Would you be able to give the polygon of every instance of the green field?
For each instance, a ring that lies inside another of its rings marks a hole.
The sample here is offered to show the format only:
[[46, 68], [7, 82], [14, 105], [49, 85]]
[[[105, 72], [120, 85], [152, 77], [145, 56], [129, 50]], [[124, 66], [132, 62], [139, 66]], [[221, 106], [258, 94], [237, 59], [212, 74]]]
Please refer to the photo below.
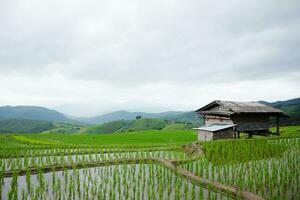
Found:
[[[145, 146], [157, 146], [180, 145], [190, 143], [197, 140], [196, 131], [192, 130], [178, 130], [181, 126], [178, 124], [172, 124], [161, 131], [157, 130], [136, 131], [124, 133], [106, 134], [66, 134], [36, 134], [16, 135], [12, 137], [20, 142], [27, 142], [33, 144], [44, 144], [67, 145], [94, 145], [117, 146], [134, 146], [138, 147]], [[288, 127], [281, 127], [280, 131], [281, 137], [285, 137], [300, 136], [300, 126], [290, 126]], [[266, 138], [263, 136], [256, 136], [253, 138]], [[248, 137], [245, 135], [240, 139], [245, 139]], [[270, 135], [270, 139], [278, 136]], [[275, 127], [270, 130], [275, 132]], [[174, 129], [173, 126], [177, 126]]]
[[10, 119], [0, 120], [0, 133], [28, 134], [32, 133], [55, 134], [100, 134], [123, 133], [140, 131], [149, 130], [170, 130], [174, 131], [179, 130], [188, 130], [194, 127], [199, 126], [199, 123], [195, 123], [179, 122], [172, 120], [159, 119], [153, 118], [140, 118], [142, 119], [130, 120], [120, 120], [108, 122], [101, 124], [86, 124], [78, 122], [66, 122], [44, 121], [24, 119]]
[[153, 130], [149, 131], [144, 131], [124, 133], [114, 134], [82, 134], [78, 135], [60, 134], [33, 134], [19, 135], [11, 136], [15, 139], [21, 142], [26, 142], [34, 144], [44, 144], [51, 143], [59, 145], [93, 145], [116, 146], [123, 146], [121, 145], [130, 146], [138, 146], [136, 147], [145, 146], [158, 146], [179, 145], [186, 144], [192, 142], [196, 140], [196, 135], [193, 130], [173, 131], [162, 131]]
[[241, 191], [246, 191], [266, 199], [299, 199], [300, 186], [299, 182], [300, 176], [300, 126], [281, 127], [281, 137], [275, 136], [265, 137], [257, 136], [252, 139], [242, 138], [238, 140], [224, 140], [205, 142], [197, 142], [196, 132], [192, 130], [176, 130], [181, 127], [171, 127], [180, 125], [171, 124], [168, 128], [161, 130], [136, 131], [124, 133], [104, 134], [56, 134], [52, 133], [36, 134], [0, 134], [0, 187], [1, 199], [125, 199], [243, 199], [247, 199]]

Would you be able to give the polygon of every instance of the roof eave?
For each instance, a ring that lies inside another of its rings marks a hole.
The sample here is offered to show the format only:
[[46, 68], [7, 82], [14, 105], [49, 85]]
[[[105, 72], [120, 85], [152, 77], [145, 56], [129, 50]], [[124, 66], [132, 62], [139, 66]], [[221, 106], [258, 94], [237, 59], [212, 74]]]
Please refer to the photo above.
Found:
[[218, 100], [216, 100], [202, 107], [195, 111], [195, 112], [199, 113], [200, 111], [204, 111], [208, 108], [215, 104], [216, 104], [221, 105], [219, 104], [218, 104]]

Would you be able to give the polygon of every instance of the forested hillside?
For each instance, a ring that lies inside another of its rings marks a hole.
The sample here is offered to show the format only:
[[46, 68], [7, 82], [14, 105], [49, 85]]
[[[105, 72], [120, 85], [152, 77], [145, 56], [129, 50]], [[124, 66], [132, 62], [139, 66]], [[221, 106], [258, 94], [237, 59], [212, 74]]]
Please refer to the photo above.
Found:
[[[269, 102], [265, 102], [263, 101], [261, 102], [271, 106], [279, 109], [283, 111], [289, 117], [282, 118], [280, 119], [280, 123], [283, 125], [299, 125], [300, 123], [300, 98], [294, 98], [296, 99], [292, 99], [285, 101]], [[272, 122], [274, 122], [274, 119], [272, 119]]]
[[118, 133], [122, 133], [135, 131], [150, 130], [179, 130], [190, 129], [193, 127], [197, 127], [191, 123], [177, 122], [172, 121], [168, 120], [158, 119], [144, 118], [140, 118], [142, 119], [132, 120], [122, 120], [111, 122], [105, 123], [100, 125], [96, 125], [84, 128], [78, 132], [76, 133], [85, 134], [97, 134]]
[[65, 116], [61, 113], [57, 111], [48, 109], [44, 107], [32, 106], [2, 106], [4, 107], [0, 107], [0, 119], [22, 119], [41, 120], [48, 121], [67, 122], [71, 120]]
[[49, 130], [55, 127], [54, 123], [49, 121], [32, 120], [26, 119], [6, 119], [0, 121], [0, 133], [39, 133], [44, 131]]

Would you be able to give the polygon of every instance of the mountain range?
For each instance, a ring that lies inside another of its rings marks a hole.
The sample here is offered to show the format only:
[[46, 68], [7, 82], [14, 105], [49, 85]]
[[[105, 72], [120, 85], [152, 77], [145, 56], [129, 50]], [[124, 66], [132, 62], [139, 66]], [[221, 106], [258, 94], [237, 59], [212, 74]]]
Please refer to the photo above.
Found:
[[[135, 120], [136, 116], [140, 116], [143, 118], [156, 118], [163, 119], [172, 120], [180, 122], [186, 122], [194, 124], [199, 123], [199, 116], [193, 111], [173, 111], [157, 113], [134, 112], [122, 111], [117, 111], [90, 118], [74, 118], [75, 120], [91, 124], [101, 124], [113, 121], [124, 120]], [[282, 118], [280, 122], [284, 125], [300, 125], [300, 98], [296, 98], [284, 101], [269, 102], [265, 101], [259, 101], [262, 103], [284, 111], [290, 118]]]
[[[99, 125], [115, 121], [130, 121], [141, 118], [145, 118], [167, 120], [180, 123], [187, 123], [192, 124], [195, 126], [201, 125], [202, 119], [193, 111], [173, 111], [157, 113], [135, 112], [121, 111], [117, 111], [89, 118], [69, 117], [55, 110], [52, 110], [44, 107], [34, 106], [4, 106], [0, 108], [0, 132], [33, 132], [43, 131], [55, 127], [57, 131], [65, 132], [66, 127], [71, 132], [80, 128], [78, 127], [91, 126], [88, 124]], [[282, 110], [290, 117], [288, 118], [281, 119], [281, 124], [286, 125], [300, 125], [300, 98], [290, 99], [291, 100], [271, 102], [262, 101], [260, 102]]]
[[98, 116], [89, 118], [71, 117], [65, 115], [55, 110], [52, 110], [44, 107], [34, 106], [4, 106], [0, 108], [0, 120], [11, 119], [20, 119], [39, 120], [43, 121], [64, 122], [82, 123], [91, 124], [101, 124], [113, 121], [124, 120], [134, 120], [138, 116], [145, 118], [157, 118], [178, 121], [183, 122], [196, 123], [199, 119], [198, 115], [195, 112], [191, 111], [186, 112], [182, 111], [173, 111], [158, 113], [135, 112], [121, 111], [117, 111]]
[[157, 113], [136, 112], [132, 112], [124, 111], [120, 110], [122, 111], [117, 111], [90, 118], [72, 118], [74, 119], [78, 121], [79, 121], [92, 124], [101, 124], [113, 121], [124, 120], [133, 120], [137, 118], [135, 117], [148, 118], [155, 118], [171, 120], [178, 121], [183, 121], [191, 123], [196, 123], [196, 121], [200, 119], [199, 118], [197, 114], [195, 112], [191, 111], [185, 111], [187, 112], [181, 111], [173, 111]]

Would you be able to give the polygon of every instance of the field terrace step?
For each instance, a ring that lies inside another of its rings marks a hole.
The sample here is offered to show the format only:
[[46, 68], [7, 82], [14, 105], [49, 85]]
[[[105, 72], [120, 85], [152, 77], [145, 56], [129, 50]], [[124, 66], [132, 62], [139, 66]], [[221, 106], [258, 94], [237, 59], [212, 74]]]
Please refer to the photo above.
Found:
[[262, 196], [246, 191], [241, 191], [234, 187], [225, 185], [212, 180], [197, 176], [191, 172], [185, 169], [180, 168], [175, 165], [169, 160], [161, 158], [130, 158], [132, 159], [127, 159], [111, 160], [95, 162], [78, 163], [74, 164], [54, 165], [46, 166], [39, 168], [28, 168], [27, 170], [11, 171], [6, 171], [2, 172], [1, 177], [13, 177], [14, 173], [20, 176], [26, 175], [27, 172], [30, 172], [30, 174], [37, 174], [40, 170], [44, 173], [55, 171], [62, 171], [66, 169], [68, 170], [76, 168], [76, 169], [85, 168], [90, 168], [95, 167], [116, 165], [127, 164], [159, 164], [164, 166], [178, 174], [188, 179], [194, 183], [199, 185], [208, 189], [226, 193], [238, 199], [253, 200], [263, 200]]
[[76, 152], [73, 151], [69, 152], [59, 152], [48, 154], [50, 153], [44, 153], [35, 155], [31, 154], [10, 155], [4, 154], [0, 155], [0, 159], [16, 158], [33, 157], [41, 157], [50, 155], [53, 156], [59, 156], [78, 155], [88, 155], [89, 153], [93, 154], [108, 153], [117, 153], [115, 152], [121, 153], [142, 151], [147, 151], [151, 152], [156, 151], [172, 151], [181, 150], [181, 149], [180, 145], [179, 147], [162, 147], [140, 148], [136, 148], [112, 149], [106, 150], [98, 149], [94, 148], [96, 149], [87, 148], [92, 150], [80, 150]]

